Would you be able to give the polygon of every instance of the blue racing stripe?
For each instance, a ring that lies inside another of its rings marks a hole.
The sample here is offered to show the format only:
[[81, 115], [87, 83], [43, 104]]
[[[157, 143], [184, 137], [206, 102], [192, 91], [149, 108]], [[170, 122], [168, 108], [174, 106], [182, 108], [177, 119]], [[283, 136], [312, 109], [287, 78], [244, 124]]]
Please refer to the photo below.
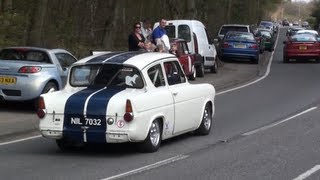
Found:
[[97, 63], [101, 62], [100, 63], [111, 57], [116, 55], [119, 54], [124, 53], [122, 52], [111, 52], [113, 53], [103, 54], [102, 55], [92, 58], [92, 59], [87, 61], [86, 63]]
[[[64, 138], [70, 139], [76, 142], [84, 142], [86, 138], [86, 142], [105, 143], [106, 141], [105, 133], [107, 128], [106, 121], [106, 113], [108, 104], [111, 97], [125, 89], [126, 88], [117, 88], [103, 89], [103, 90], [95, 88], [87, 88], [81, 91], [80, 91], [69, 97], [66, 103], [65, 110], [65, 116], [64, 121], [63, 134]], [[85, 103], [89, 97], [86, 111], [86, 115], [84, 115], [84, 111]], [[84, 136], [84, 128], [86, 128], [86, 132]]]
[[[86, 117], [89, 119], [104, 120], [103, 124], [105, 124], [106, 120], [106, 116], [107, 108], [109, 101], [114, 95], [120, 92], [126, 88], [112, 88], [108, 89], [108, 88], [97, 93], [91, 97], [88, 103], [87, 108], [87, 112]], [[101, 143], [106, 142], [106, 138], [105, 134], [106, 130], [106, 124], [103, 128], [103, 126], [92, 126], [88, 129], [87, 138], [88, 142], [94, 142]]]
[[130, 51], [128, 52], [110, 59], [104, 62], [110, 62], [122, 64], [123, 63], [127, 60], [134, 56], [145, 53], [144, 51]]
[[63, 135], [64, 137], [72, 140], [78, 142], [83, 142], [83, 131], [80, 126], [84, 126], [85, 122], [84, 115], [84, 109], [85, 103], [88, 97], [99, 89], [93, 88], [87, 88], [85, 89], [80, 91], [76, 93], [69, 97], [67, 101], [66, 101], [64, 114], [65, 114], [64, 118]]

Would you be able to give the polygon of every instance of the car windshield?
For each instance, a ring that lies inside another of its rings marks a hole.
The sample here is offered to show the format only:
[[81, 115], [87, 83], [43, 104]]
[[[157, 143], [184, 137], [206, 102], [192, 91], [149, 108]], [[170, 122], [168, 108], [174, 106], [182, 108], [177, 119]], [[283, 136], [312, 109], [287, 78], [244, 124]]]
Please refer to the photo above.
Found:
[[264, 36], [270, 38], [271, 37], [271, 33], [268, 31], [259, 31], [258, 34], [260, 36]]
[[70, 85], [76, 87], [84, 87], [88, 86], [95, 87], [115, 87], [138, 88], [143, 88], [144, 84], [140, 72], [136, 68], [117, 64], [105, 64], [103, 65], [87, 65], [75, 66], [71, 69], [70, 78]]
[[227, 32], [232, 31], [247, 32], [248, 32], [248, 28], [247, 27], [239, 26], [223, 26], [220, 31], [220, 35], [225, 35]]
[[0, 51], [0, 59], [3, 60], [19, 60], [36, 62], [51, 63], [48, 56], [45, 52], [38, 50], [23, 48], [16, 48], [12, 49], [4, 49]]
[[255, 40], [252, 34], [246, 33], [228, 33], [225, 38], [227, 40], [242, 40], [251, 41], [255, 41]]
[[296, 42], [313, 42], [317, 41], [316, 37], [314, 35], [308, 34], [297, 34], [291, 37], [291, 41]]

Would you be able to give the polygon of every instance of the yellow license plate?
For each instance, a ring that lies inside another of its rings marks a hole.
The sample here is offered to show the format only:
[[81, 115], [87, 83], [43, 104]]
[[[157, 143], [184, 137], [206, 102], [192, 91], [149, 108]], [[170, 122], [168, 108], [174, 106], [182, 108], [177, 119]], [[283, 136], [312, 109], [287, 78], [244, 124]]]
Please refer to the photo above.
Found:
[[235, 48], [246, 48], [246, 45], [242, 44], [235, 44]]
[[299, 46], [299, 50], [306, 50], [307, 48], [307, 46]]
[[1, 77], [0, 75], [0, 84], [7, 84], [5, 85], [12, 84], [16, 84], [16, 78], [14, 77]]

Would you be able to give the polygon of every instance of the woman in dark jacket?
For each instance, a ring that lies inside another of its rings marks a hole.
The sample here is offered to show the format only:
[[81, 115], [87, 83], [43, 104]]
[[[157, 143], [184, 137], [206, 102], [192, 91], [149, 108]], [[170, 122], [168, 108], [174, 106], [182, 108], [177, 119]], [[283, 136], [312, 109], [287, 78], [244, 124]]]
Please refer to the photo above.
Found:
[[133, 51], [144, 50], [144, 45], [145, 39], [143, 35], [141, 33], [141, 24], [139, 23], [135, 23], [133, 27], [134, 27], [134, 31], [129, 35], [128, 39], [128, 43], [129, 51]]

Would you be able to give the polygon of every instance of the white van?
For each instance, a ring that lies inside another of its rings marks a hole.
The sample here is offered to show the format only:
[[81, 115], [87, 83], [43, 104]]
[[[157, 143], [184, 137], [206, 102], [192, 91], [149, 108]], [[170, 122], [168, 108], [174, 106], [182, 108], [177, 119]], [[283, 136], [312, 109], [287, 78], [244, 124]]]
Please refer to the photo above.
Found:
[[[210, 70], [211, 72], [216, 73], [218, 69], [216, 61], [217, 55], [216, 49], [208, 35], [205, 26], [200, 21], [194, 20], [167, 20], [167, 25], [165, 29], [169, 38], [178, 38], [187, 40], [189, 51], [190, 49], [191, 53], [199, 54], [199, 55], [196, 61], [196, 71], [198, 77], [203, 77], [205, 68]], [[159, 24], [159, 22], [153, 24], [155, 29]]]

